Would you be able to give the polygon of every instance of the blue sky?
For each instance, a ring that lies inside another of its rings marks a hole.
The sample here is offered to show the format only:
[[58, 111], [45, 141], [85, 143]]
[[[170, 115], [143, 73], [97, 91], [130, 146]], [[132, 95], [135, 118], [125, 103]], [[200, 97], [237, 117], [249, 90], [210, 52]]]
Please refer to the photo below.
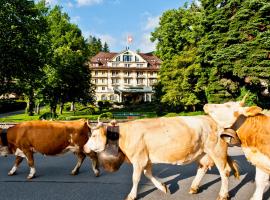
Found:
[[143, 52], [149, 52], [154, 50], [155, 46], [150, 40], [150, 34], [158, 24], [159, 18], [163, 12], [169, 9], [176, 9], [183, 5], [186, 0], [61, 0], [47, 0], [47, 3], [52, 6], [56, 4], [63, 6], [63, 12], [67, 12], [71, 19], [71, 22], [77, 24], [82, 31], [84, 36], [87, 37], [91, 35], [101, 38], [102, 41], [108, 43], [111, 51], [116, 52], [122, 51], [126, 47], [127, 35], [132, 35], [133, 41], [130, 47], [131, 50], [135, 50], [139, 49]]

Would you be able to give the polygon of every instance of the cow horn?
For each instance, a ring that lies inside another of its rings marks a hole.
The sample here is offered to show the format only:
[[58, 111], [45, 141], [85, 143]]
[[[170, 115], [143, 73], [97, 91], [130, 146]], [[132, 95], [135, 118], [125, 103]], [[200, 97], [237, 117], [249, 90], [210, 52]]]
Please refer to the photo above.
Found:
[[248, 93], [247, 92], [241, 101], [240, 100], [240, 105], [243, 106], [245, 105], [246, 98], [248, 97]]

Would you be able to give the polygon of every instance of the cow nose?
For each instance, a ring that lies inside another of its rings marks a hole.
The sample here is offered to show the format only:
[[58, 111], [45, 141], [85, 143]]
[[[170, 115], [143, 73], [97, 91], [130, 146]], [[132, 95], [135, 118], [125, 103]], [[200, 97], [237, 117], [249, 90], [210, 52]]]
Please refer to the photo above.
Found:
[[208, 113], [209, 112], [207, 103], [206, 105], [204, 105], [203, 109], [205, 113]]
[[90, 153], [90, 149], [86, 146], [88, 145], [84, 145], [84, 147], [83, 148], [85, 153]]

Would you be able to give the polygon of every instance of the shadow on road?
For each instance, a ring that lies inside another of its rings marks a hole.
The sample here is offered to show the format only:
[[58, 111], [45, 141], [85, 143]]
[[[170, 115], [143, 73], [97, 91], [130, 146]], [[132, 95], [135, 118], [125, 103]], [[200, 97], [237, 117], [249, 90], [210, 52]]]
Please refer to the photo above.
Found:
[[[167, 185], [170, 192], [172, 194], [176, 193], [180, 188], [178, 183], [180, 182], [180, 186], [181, 184], [181, 180], [182, 180], [193, 177], [194, 178], [197, 169], [197, 165], [194, 163], [188, 165], [180, 166], [166, 165], [159, 165], [159, 169], [163, 166], [167, 170], [163, 170], [160, 174], [155, 173], [156, 169], [154, 164], [153, 170], [153, 174], [159, 178], [164, 178], [174, 176], [174, 178], [165, 182], [166, 186]], [[249, 182], [254, 181], [255, 172], [255, 168], [251, 167], [250, 163], [248, 163], [244, 155], [241, 155], [237, 156], [231, 156], [232, 159], [237, 161], [239, 165], [240, 175], [242, 176], [246, 176], [241, 180], [242, 181], [229, 191], [229, 195], [231, 198], [235, 197], [238, 192], [243, 186]], [[201, 193], [206, 190], [210, 187], [217, 183], [221, 181], [221, 180], [220, 176], [219, 178], [215, 179], [200, 186], [199, 192], [197, 193]], [[145, 197], [154, 191], [158, 189], [153, 186], [154, 188], [151, 189], [146, 191], [139, 194], [138, 197], [140, 199]], [[208, 174], [219, 175], [219, 173], [216, 167], [213, 167], [210, 171], [209, 169], [206, 175]], [[268, 190], [265, 194], [265, 199], [268, 199], [270, 196], [270, 189], [268, 189]], [[175, 173], [179, 171], [179, 174]]]

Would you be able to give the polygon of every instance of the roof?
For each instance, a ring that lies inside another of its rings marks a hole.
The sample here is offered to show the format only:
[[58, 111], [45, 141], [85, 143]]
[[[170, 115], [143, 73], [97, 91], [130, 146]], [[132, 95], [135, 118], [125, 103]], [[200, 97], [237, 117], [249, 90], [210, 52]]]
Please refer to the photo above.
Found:
[[119, 53], [100, 52], [99, 53], [91, 58], [90, 62], [95, 63], [99, 63], [103, 65], [104, 65], [115, 56]]
[[[97, 63], [101, 65], [106, 66], [106, 63], [115, 57], [117, 55], [122, 53], [108, 52], [99, 52], [98, 54], [91, 58], [90, 62], [93, 63]], [[156, 56], [152, 53], [138, 53], [144, 60], [150, 64], [150, 67], [156, 68], [158, 64], [159, 65], [160, 65], [162, 61]]]

